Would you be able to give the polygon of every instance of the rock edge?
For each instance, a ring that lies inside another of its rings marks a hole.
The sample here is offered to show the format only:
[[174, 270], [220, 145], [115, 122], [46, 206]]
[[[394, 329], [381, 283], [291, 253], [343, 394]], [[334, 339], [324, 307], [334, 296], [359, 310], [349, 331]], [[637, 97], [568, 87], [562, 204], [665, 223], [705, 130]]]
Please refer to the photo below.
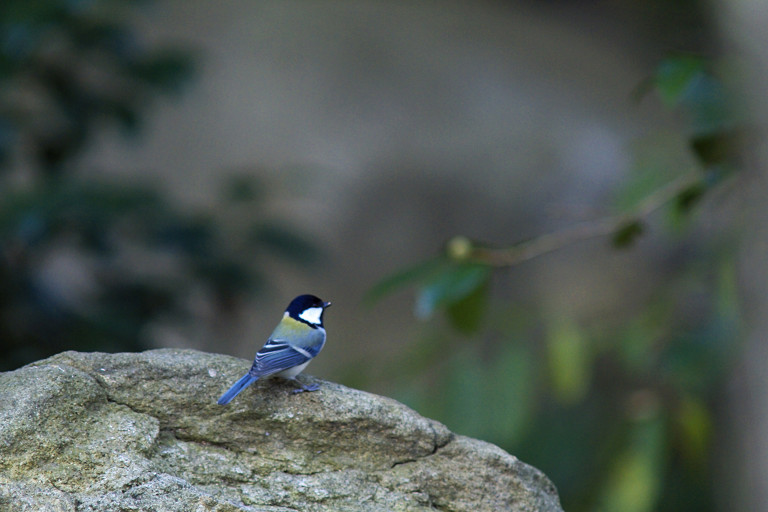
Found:
[[190, 350], [161, 349], [138, 353], [113, 354], [65, 352], [0, 376], [0, 510], [69, 511], [145, 510], [162, 511], [422, 511], [561, 511], [555, 487], [541, 472], [491, 444], [451, 433], [443, 424], [425, 418], [396, 401], [324, 381], [319, 392], [291, 395], [292, 387], [275, 382], [257, 383], [227, 406], [216, 405], [216, 398], [249, 367], [248, 361]]

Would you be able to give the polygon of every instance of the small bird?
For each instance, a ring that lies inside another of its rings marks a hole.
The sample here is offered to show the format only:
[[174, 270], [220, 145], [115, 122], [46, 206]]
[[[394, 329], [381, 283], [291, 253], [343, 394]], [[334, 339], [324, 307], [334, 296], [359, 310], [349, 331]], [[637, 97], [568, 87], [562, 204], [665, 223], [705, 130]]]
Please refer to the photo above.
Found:
[[[244, 389], [260, 378], [276, 376], [296, 381], [296, 377], [323, 348], [326, 338], [326, 332], [323, 326], [323, 311], [332, 304], [324, 301], [315, 296], [307, 294], [299, 296], [292, 300], [279, 323], [265, 344], [257, 353], [250, 370], [217, 400], [219, 405], [227, 404]], [[299, 383], [301, 388], [295, 389], [294, 393], [319, 390], [319, 383], [308, 386]]]

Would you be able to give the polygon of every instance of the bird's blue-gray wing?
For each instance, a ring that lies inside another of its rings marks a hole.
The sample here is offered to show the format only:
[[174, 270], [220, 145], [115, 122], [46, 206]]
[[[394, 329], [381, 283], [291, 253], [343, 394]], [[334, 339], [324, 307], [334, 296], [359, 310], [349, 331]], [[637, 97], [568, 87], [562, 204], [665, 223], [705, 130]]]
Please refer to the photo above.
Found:
[[295, 347], [289, 344], [287, 341], [270, 339], [256, 355], [251, 372], [256, 373], [259, 377], [264, 377], [305, 363], [313, 358], [320, 350], [312, 350], [307, 348]]

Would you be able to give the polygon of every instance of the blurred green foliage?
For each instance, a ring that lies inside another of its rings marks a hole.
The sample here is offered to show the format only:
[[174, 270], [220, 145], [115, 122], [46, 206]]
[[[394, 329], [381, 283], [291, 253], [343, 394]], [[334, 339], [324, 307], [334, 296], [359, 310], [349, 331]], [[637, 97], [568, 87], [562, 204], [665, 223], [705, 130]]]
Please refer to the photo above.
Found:
[[191, 76], [193, 65], [189, 50], [172, 47], [147, 47], [127, 21], [138, 2], [126, 0], [4, 0], [0, 6], [0, 165], [10, 166], [9, 159], [18, 155], [19, 146], [37, 169], [48, 174], [56, 174], [81, 151], [97, 130], [115, 124], [129, 133], [137, 132], [154, 96], [160, 93], [177, 93]]
[[68, 349], [118, 351], [147, 349], [160, 331], [169, 328], [179, 336], [202, 336], [213, 324], [231, 319], [246, 297], [268, 283], [266, 266], [270, 259], [304, 265], [315, 253], [314, 247], [294, 229], [264, 215], [265, 186], [248, 172], [225, 181], [219, 203], [203, 210], [177, 207], [153, 182], [128, 183], [80, 177], [76, 160], [100, 130], [117, 125], [127, 136], [136, 134], [157, 96], [179, 92], [192, 76], [193, 60], [189, 49], [147, 46], [129, 20], [145, 2], [122, 0], [4, 0], [0, 5], [0, 372]]
[[[617, 197], [617, 215], [565, 234], [554, 233], [507, 248], [493, 249], [460, 236], [450, 241], [441, 255], [382, 281], [369, 294], [373, 301], [408, 286], [416, 286], [415, 316], [431, 320], [432, 327], [397, 365], [403, 371], [418, 365], [420, 377], [398, 392], [398, 397], [426, 415], [439, 419], [458, 432], [490, 440], [544, 471], [557, 484], [565, 510], [610, 512], [697, 511], [714, 510], [712, 453], [715, 404], [718, 388], [739, 348], [739, 315], [733, 253], [717, 240], [696, 240], [696, 252], [688, 251], [640, 309], [623, 318], [574, 318], [557, 311], [543, 311], [523, 297], [508, 303], [499, 287], [515, 285], [500, 270], [586, 238], [603, 235], [618, 248], [629, 248], [641, 236], [659, 229], [657, 210], [665, 211], [669, 227], [679, 228], [711, 191], [739, 169], [741, 152], [747, 130], [711, 61], [682, 55], [667, 59], [641, 88], [644, 95], [653, 91], [665, 105], [688, 115], [690, 131], [679, 143], [688, 145], [689, 157], [677, 168], [658, 158], [640, 158], [626, 189]], [[672, 230], [680, 246], [691, 245], [682, 229]]]

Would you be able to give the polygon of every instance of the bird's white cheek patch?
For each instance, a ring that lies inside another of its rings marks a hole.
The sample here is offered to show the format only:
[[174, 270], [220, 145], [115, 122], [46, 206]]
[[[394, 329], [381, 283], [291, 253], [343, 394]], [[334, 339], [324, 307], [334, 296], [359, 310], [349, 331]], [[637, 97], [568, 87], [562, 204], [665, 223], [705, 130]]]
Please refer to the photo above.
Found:
[[312, 324], [318, 325], [322, 322], [320, 319], [324, 308], [318, 307], [312, 307], [314, 308], [309, 308], [302, 312], [299, 316], [302, 320]]

